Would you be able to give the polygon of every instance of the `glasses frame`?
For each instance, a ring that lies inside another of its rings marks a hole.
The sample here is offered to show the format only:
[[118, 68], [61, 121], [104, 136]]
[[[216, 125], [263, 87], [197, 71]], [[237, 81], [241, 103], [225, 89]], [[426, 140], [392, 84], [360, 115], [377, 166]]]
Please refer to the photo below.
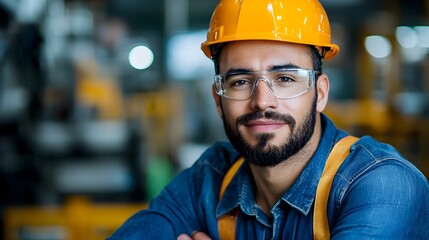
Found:
[[[258, 85], [260, 80], [264, 81], [268, 87], [270, 92], [278, 99], [284, 100], [291, 99], [298, 97], [306, 93], [315, 86], [316, 76], [317, 78], [322, 74], [318, 71], [313, 69], [297, 68], [286, 68], [284, 69], [273, 70], [267, 71], [252, 71], [242, 73], [244, 74], [253, 74], [257, 76], [257, 77], [253, 84], [251, 92], [249, 97], [242, 99], [238, 99], [225, 95], [225, 91], [223, 86], [225, 82], [223, 82], [227, 75], [228, 74], [214, 74], [214, 80], [215, 90], [218, 95], [232, 100], [243, 101], [247, 100], [252, 98], [256, 88]], [[266, 74], [274, 72], [281, 72], [282, 71], [306, 71], [308, 78], [308, 87], [303, 91], [292, 96], [286, 97], [280, 97], [274, 93], [274, 89], [272, 88], [273, 80], [267, 78]]]

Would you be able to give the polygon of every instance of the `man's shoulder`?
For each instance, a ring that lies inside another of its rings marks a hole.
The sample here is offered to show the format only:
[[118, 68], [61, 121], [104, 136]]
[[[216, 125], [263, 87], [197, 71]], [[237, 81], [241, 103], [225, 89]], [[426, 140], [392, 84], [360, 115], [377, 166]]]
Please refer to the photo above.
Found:
[[408, 160], [403, 156], [401, 154], [397, 149], [390, 145], [379, 141], [369, 136], [363, 136], [351, 148], [350, 153], [338, 172], [346, 181], [351, 182], [371, 172], [377, 171], [381, 171], [386, 174], [380, 175], [388, 178], [395, 174], [407, 174], [421, 179], [427, 182], [427, 180], [423, 174]]
[[[423, 238], [410, 236], [427, 236], [427, 231], [421, 230], [419, 223], [426, 223], [429, 216], [429, 185], [425, 176], [409, 161], [402, 156], [396, 149], [389, 145], [378, 141], [371, 137], [366, 136], [361, 138], [351, 147], [349, 156], [341, 166], [334, 180], [333, 187], [330, 194], [329, 207], [333, 231], [345, 236], [347, 234], [359, 236], [364, 232], [370, 233], [374, 236], [386, 236], [390, 239], [395, 236], [399, 239], [419, 239]], [[355, 225], [349, 233], [339, 232], [346, 226], [351, 224]]]

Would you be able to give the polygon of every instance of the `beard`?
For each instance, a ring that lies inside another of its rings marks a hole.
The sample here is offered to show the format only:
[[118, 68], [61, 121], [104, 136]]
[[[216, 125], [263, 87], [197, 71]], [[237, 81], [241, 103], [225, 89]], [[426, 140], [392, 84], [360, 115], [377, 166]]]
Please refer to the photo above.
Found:
[[[226, 134], [234, 148], [241, 153], [244, 158], [254, 165], [262, 167], [273, 167], [286, 160], [291, 156], [295, 154], [305, 146], [313, 134], [315, 126], [316, 115], [317, 93], [313, 101], [311, 111], [306, 115], [302, 124], [297, 126], [296, 121], [290, 114], [281, 114], [273, 111], [261, 112], [262, 111], [243, 115], [237, 118], [234, 127], [223, 118], [223, 122]], [[257, 137], [257, 142], [253, 147], [249, 142], [245, 140], [243, 136], [240, 132], [239, 127], [245, 125], [250, 121], [263, 118], [283, 122], [289, 125], [290, 129], [290, 137], [285, 137], [282, 144], [278, 146], [275, 146], [269, 143], [269, 140], [275, 137], [275, 133], [269, 133], [259, 134]]]

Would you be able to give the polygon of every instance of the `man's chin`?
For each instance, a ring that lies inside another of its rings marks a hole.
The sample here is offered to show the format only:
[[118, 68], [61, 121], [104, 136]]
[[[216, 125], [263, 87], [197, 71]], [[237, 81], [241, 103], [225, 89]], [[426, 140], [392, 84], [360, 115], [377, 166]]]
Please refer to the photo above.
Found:
[[284, 143], [276, 144], [268, 140], [267, 142], [257, 142], [256, 144], [250, 145], [249, 146], [251, 151], [254, 152], [258, 152], [262, 154], [268, 154], [281, 148], [282, 147]]

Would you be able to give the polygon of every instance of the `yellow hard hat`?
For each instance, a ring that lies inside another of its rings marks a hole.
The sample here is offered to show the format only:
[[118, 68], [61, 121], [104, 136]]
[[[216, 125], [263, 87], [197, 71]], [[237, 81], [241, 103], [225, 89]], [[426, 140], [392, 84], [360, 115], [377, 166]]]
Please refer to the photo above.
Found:
[[207, 57], [212, 58], [212, 52], [210, 46], [221, 43], [245, 40], [270, 40], [312, 45], [320, 49], [325, 48], [324, 59], [329, 60], [335, 57], [339, 51], [339, 46], [331, 43], [331, 31], [328, 17], [324, 9], [318, 0], [220, 0], [212, 16], [209, 30], [207, 34], [207, 40], [203, 42], [201, 48]]

